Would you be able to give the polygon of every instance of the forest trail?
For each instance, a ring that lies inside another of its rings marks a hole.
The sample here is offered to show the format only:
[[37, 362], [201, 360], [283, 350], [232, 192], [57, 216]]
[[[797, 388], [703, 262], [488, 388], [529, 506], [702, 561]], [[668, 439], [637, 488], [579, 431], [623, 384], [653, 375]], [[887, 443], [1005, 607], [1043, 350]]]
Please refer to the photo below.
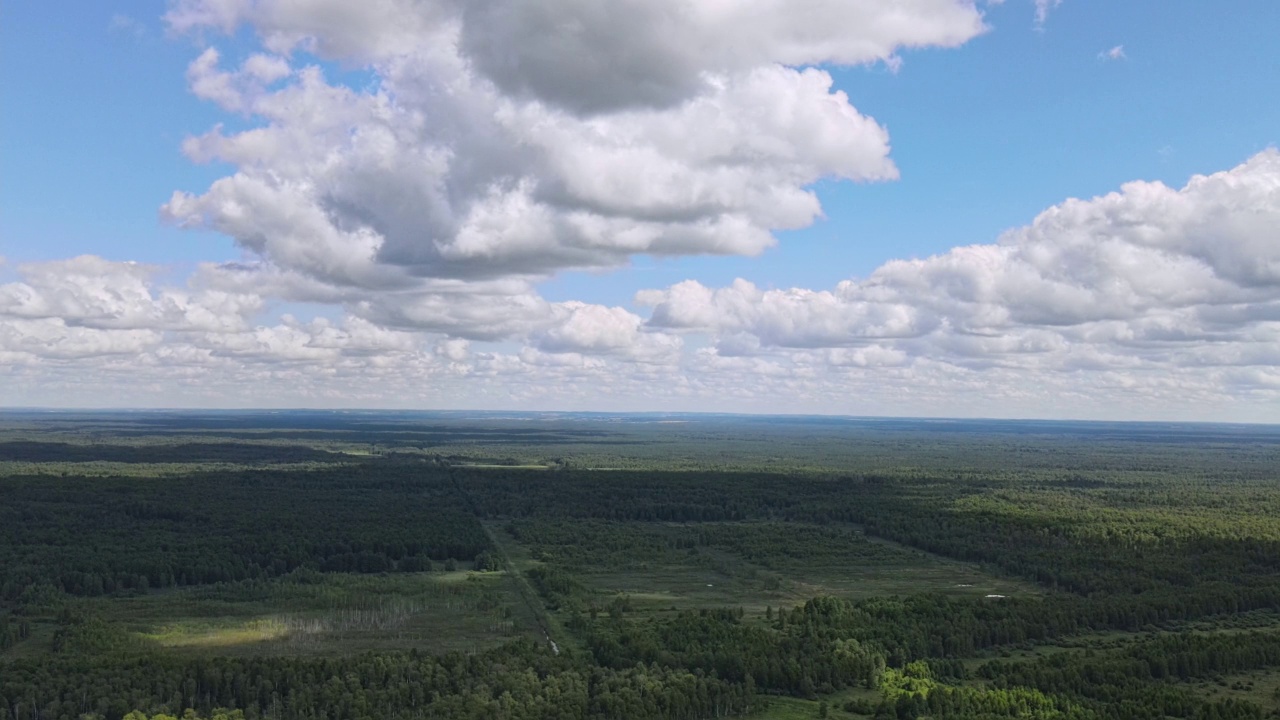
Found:
[[531, 618], [555, 655], [559, 655], [565, 645], [562, 633], [553, 631], [553, 627], [558, 630], [541, 598], [513, 562], [507, 549], [499, 535], [483, 518], [475, 501], [462, 485], [455, 477], [452, 482], [456, 491], [465, 502], [488, 538], [495, 554], [499, 558], [504, 571], [511, 580], [529, 612]]
[[515, 565], [499, 535], [486, 523], [481, 520], [481, 525], [488, 536], [495, 552], [499, 558], [507, 575], [515, 585], [539, 630], [555, 655], [559, 655], [564, 642], [557, 642], [556, 637], [557, 633], [553, 634], [553, 625], [548, 611], [536, 591]]

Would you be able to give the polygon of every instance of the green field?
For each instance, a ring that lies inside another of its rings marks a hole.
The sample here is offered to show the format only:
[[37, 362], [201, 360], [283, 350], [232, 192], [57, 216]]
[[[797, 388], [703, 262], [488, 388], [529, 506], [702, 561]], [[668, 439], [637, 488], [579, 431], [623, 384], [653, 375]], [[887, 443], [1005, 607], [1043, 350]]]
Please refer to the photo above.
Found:
[[854, 599], [928, 592], [960, 597], [1033, 596], [1043, 592], [1031, 584], [987, 572], [978, 567], [901, 546], [890, 541], [868, 539], [858, 528], [784, 523], [705, 523], [701, 524], [627, 523], [614, 525], [577, 521], [555, 522], [554, 537], [540, 540], [523, 524], [524, 543], [502, 528], [496, 529], [523, 570], [538, 564], [554, 564], [574, 574], [584, 585], [594, 603], [601, 605], [621, 596], [636, 613], [656, 613], [729, 606], [743, 607], [751, 615], [762, 615], [767, 608], [793, 607], [814, 596], [825, 595]]
[[[58, 631], [89, 623], [95, 634], [76, 647], [84, 651], [122, 646], [135, 650], [249, 656], [328, 655], [380, 651], [472, 652], [492, 648], [521, 636], [530, 636], [534, 627], [524, 614], [512, 580], [505, 573], [461, 571], [380, 576], [299, 573], [276, 579], [156, 591], [119, 598], [82, 599], [70, 598], [60, 603], [57, 613], [34, 619], [30, 639], [7, 650], [14, 657], [58, 652], [53, 639]], [[59, 620], [64, 613], [76, 619], [74, 623]]]

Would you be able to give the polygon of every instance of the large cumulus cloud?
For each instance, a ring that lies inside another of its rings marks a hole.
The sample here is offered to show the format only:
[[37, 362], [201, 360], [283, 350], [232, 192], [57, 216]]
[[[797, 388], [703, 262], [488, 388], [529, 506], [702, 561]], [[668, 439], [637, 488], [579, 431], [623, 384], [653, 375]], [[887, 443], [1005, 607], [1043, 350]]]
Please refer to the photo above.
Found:
[[770, 65], [856, 64], [890, 60], [901, 48], [960, 45], [984, 30], [982, 17], [972, 3], [961, 0], [902, 0], [890, 4], [871, 0], [750, 0], [743, 2], [697, 2], [690, 0], [426, 0], [386, 0], [359, 4], [333, 0], [181, 0], [167, 14], [169, 25], [182, 33], [212, 27], [229, 33], [242, 24], [252, 25], [269, 49], [281, 53], [302, 46], [323, 55], [373, 63], [392, 61], [423, 52], [428, 45], [450, 44], [426, 51], [459, 56], [504, 95], [533, 99], [578, 114], [674, 106], [706, 90], [710, 79]]
[[[188, 73], [192, 92], [256, 122], [255, 128], [227, 135], [219, 128], [186, 143], [191, 158], [229, 162], [238, 170], [200, 194], [177, 192], [163, 210], [175, 222], [218, 229], [272, 262], [333, 284], [378, 288], [411, 284], [414, 278], [540, 277], [563, 269], [618, 266], [634, 254], [757, 254], [774, 243], [773, 230], [806, 227], [822, 212], [809, 186], [821, 178], [873, 181], [896, 178], [885, 129], [855, 108], [818, 64], [893, 61], [900, 48], [959, 45], [984, 30], [980, 12], [965, 0], [704, 3], [685, 0], [593, 2], [511, 0], [353, 3], [274, 0], [186, 0], [172, 8], [167, 20], [176, 31], [231, 30], [247, 24], [259, 35], [264, 49], [232, 67], [211, 47], [192, 63]], [[331, 81], [296, 53], [301, 49], [370, 71], [373, 82], [357, 90]]]
[[862, 352], [860, 363], [902, 364], [903, 358], [928, 358], [970, 368], [1000, 366], [1055, 371], [1257, 366], [1257, 373], [1231, 373], [1234, 383], [1253, 376], [1263, 388], [1272, 384], [1280, 332], [1280, 154], [1272, 148], [1230, 170], [1193, 178], [1180, 190], [1155, 182], [1132, 182], [1112, 194], [1087, 200], [1073, 199], [1045, 211], [1029, 225], [1006, 233], [995, 244], [960, 247], [926, 259], [889, 261], [865, 279], [844, 281], [832, 290], [763, 290], [744, 280], [716, 290], [693, 281], [639, 293], [637, 301], [651, 307], [650, 327], [709, 334], [724, 356], [783, 354], [820, 349]]
[[[681, 338], [651, 327], [632, 311], [577, 302], [549, 303], [534, 290], [536, 281], [565, 270], [622, 266], [632, 255], [756, 254], [775, 244], [774, 231], [810, 225], [823, 211], [810, 186], [821, 178], [875, 182], [896, 178], [885, 128], [855, 109], [820, 64], [894, 63], [902, 48], [959, 45], [985, 30], [980, 12], [967, 0], [832, 3], [554, 2], [292, 2], [288, 0], [182, 0], [166, 16], [171, 29], [209, 39], [247, 26], [261, 42], [257, 52], [235, 61], [209, 46], [187, 68], [191, 92], [249, 123], [234, 133], [220, 126], [184, 142], [184, 152], [195, 161], [222, 161], [237, 169], [202, 192], [176, 192], [161, 212], [170, 222], [224, 232], [255, 257], [254, 261], [202, 271], [210, 288], [337, 305], [351, 318], [393, 330], [476, 342], [515, 342], [528, 346], [517, 357], [555, 365], [554, 357], [597, 357], [644, 366], [670, 363], [680, 355]], [[315, 59], [364, 70], [369, 82], [353, 87], [327, 78]], [[273, 347], [250, 338], [237, 338], [233, 347]]]

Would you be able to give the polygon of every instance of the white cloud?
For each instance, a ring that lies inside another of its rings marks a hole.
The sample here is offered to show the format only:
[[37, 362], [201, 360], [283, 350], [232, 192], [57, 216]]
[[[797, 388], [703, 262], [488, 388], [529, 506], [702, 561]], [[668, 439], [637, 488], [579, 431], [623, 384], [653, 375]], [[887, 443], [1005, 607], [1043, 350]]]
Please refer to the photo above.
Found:
[[291, 75], [292, 71], [287, 61], [277, 56], [255, 54], [248, 57], [237, 71], [226, 72], [219, 69], [220, 54], [215, 48], [208, 48], [188, 66], [187, 79], [192, 93], [201, 99], [213, 102], [227, 110], [240, 113], [250, 113], [266, 93], [267, 87]]
[[890, 261], [862, 281], [843, 281], [833, 292], [799, 289], [761, 291], [745, 281], [714, 291], [690, 280], [663, 291], [642, 291], [636, 300], [654, 308], [650, 324], [669, 328], [754, 333], [766, 345], [793, 347], [836, 346], [872, 338], [918, 337], [940, 330], [988, 335], [1026, 327], [1068, 328], [1088, 323], [1149, 320], [1163, 312], [1192, 309], [1224, 319], [1223, 308], [1232, 308], [1241, 325], [1268, 317], [1280, 296], [1280, 247], [1273, 228], [1280, 226], [1280, 152], [1268, 149], [1229, 171], [1193, 178], [1180, 191], [1156, 182], [1129, 182], [1120, 191], [1088, 200], [1069, 200], [1042, 213], [1031, 225], [1009, 232], [997, 244], [962, 247], [927, 259]]
[[464, 362], [469, 356], [469, 349], [470, 345], [469, 341], [462, 339], [449, 339], [441, 342], [437, 345], [436, 350], [437, 354], [454, 362]]
[[154, 289], [150, 280], [157, 269], [131, 262], [112, 262], [93, 256], [81, 256], [72, 259], [20, 265], [17, 269], [22, 281], [0, 285], [0, 319], [7, 317], [36, 320], [55, 320], [68, 326], [102, 329], [133, 330], [196, 330], [210, 332], [228, 331], [243, 327], [247, 317], [261, 310], [263, 300], [255, 294], [227, 292], [197, 285], [186, 289]]
[[936, 326], [937, 320], [932, 315], [907, 302], [885, 302], [856, 298], [844, 285], [833, 292], [799, 289], [763, 291], [745, 280], [739, 280], [727, 288], [711, 290], [692, 280], [674, 286], [666, 291], [643, 291], [637, 297], [638, 303], [654, 306], [650, 324], [656, 327], [719, 332], [748, 332], [758, 338], [762, 345], [799, 348], [836, 347], [859, 343], [872, 338], [913, 337], [923, 334]]
[[0, 323], [0, 351], [12, 358], [23, 355], [26, 361], [44, 360], [48, 361], [77, 360], [108, 355], [136, 356], [159, 346], [163, 340], [160, 332], [144, 329], [102, 329], [73, 325], [56, 318], [26, 319], [9, 318]]
[[[857, 110], [817, 64], [895, 63], [902, 48], [959, 45], [985, 30], [979, 10], [965, 0], [907, 0], [889, 6], [870, 0], [836, 4], [815, 0], [726, 4], [621, 0], [613, 2], [498, 0], [375, 3], [183, 0], [166, 17], [176, 32], [253, 27], [266, 50], [225, 71], [217, 50], [209, 48], [190, 65], [188, 79], [195, 95], [259, 120], [259, 127], [228, 135], [219, 127], [183, 146], [195, 161], [222, 160], [238, 168], [201, 194], [175, 193], [162, 212], [175, 223], [216, 229], [282, 268], [332, 285], [367, 288], [411, 287], [418, 278], [537, 278], [565, 269], [621, 266], [633, 255], [756, 254], [774, 244], [773, 231], [809, 226], [822, 212], [809, 186], [822, 178], [878, 182], [897, 178], [885, 129]], [[330, 83], [316, 66], [297, 66], [299, 48], [369, 70], [377, 80], [358, 90]]]
[[675, 106], [703, 92], [710, 76], [727, 76], [774, 64], [801, 66], [828, 63], [848, 65], [891, 60], [900, 47], [957, 46], [984, 30], [980, 15], [971, 4], [940, 0], [909, 0], [889, 6], [868, 0], [839, 3], [809, 0], [714, 3], [631, 0], [603, 3], [578, 0], [535, 2], [528, 0], [488, 0], [464, 4], [461, 39], [462, 51], [498, 87], [511, 94], [527, 96], [577, 112], [603, 112], [622, 108]]
[[110, 18], [108, 25], [108, 32], [113, 33], [126, 34], [136, 38], [140, 38], [147, 34], [147, 26], [137, 19], [125, 14], [117, 13]]
[[1043, 29], [1051, 11], [1061, 5], [1062, 0], [1033, 0], [1035, 8], [1035, 27], [1038, 29]]
[[577, 302], [565, 302], [555, 306], [555, 322], [538, 336], [537, 345], [541, 351], [560, 353], [573, 352], [622, 356], [649, 361], [675, 361], [683, 344], [679, 338], [666, 333], [645, 331], [642, 318], [621, 308], [611, 308]]
[[[0, 285], [0, 356], [6, 367], [3, 402], [109, 395], [128, 386], [117, 404], [240, 404], [504, 407], [606, 407], [918, 414], [984, 414], [1275, 419], [1280, 336], [1280, 151], [1268, 150], [1227, 171], [1193, 178], [1182, 188], [1135, 181], [1104, 197], [1063, 202], [990, 244], [961, 247], [927, 259], [890, 261], [864, 279], [846, 281], [829, 290], [760, 288], [743, 280], [715, 289], [692, 280], [638, 294], [649, 318], [622, 308], [544, 299], [523, 279], [421, 278], [392, 287], [332, 284], [273, 264], [204, 265], [180, 289], [159, 285], [156, 268], [89, 257], [17, 266], [18, 281]], [[269, 297], [287, 297], [340, 306], [338, 318], [254, 323]]]
[[1117, 45], [1107, 50], [1103, 51], [1098, 54], [1098, 59], [1106, 61], [1114, 61], [1128, 59], [1123, 45]]
[[[1120, 191], [1088, 200], [1069, 200], [1042, 213], [1032, 224], [1005, 234], [998, 243], [957, 248], [927, 259], [890, 261], [863, 280], [842, 281], [834, 290], [762, 290], [743, 280], [716, 290], [692, 281], [637, 294], [637, 302], [653, 308], [648, 324], [670, 331], [709, 335], [719, 357], [814, 358], [823, 347], [830, 365], [915, 367], [926, 360], [935, 370], [939, 362], [974, 370], [1070, 374], [1078, 371], [1180, 374], [1194, 367], [1252, 366], [1265, 370], [1274, 363], [1280, 330], [1280, 248], [1274, 228], [1280, 227], [1280, 152], [1269, 150], [1228, 171], [1193, 178], [1180, 190], [1153, 182], [1129, 182]], [[1231, 373], [1235, 386], [1257, 377], [1262, 389], [1269, 374]]]
[[504, 95], [532, 99], [576, 112], [603, 112], [642, 107], [671, 107], [702, 93], [709, 77], [732, 75], [770, 64], [801, 66], [831, 63], [849, 65], [889, 60], [899, 48], [958, 46], [984, 30], [981, 14], [971, 3], [958, 0], [904, 0], [889, 6], [875, 0], [833, 3], [822, 0], [754, 0], [734, 3], [622, 0], [603, 3], [580, 0], [389, 1], [357, 4], [334, 0], [300, 3], [283, 0], [180, 0], [166, 16], [170, 28], [182, 33], [211, 27], [229, 33], [242, 24], [252, 25], [270, 50], [283, 53], [300, 46], [326, 56], [370, 63], [394, 62], [434, 45], [432, 52], [461, 58]]

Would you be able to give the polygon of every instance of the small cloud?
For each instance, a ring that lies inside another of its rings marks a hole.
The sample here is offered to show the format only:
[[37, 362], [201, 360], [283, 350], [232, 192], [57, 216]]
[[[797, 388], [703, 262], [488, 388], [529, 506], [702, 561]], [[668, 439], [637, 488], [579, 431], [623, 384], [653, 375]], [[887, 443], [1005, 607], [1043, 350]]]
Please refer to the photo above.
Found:
[[1116, 45], [1110, 49], [1098, 53], [1098, 59], [1105, 61], [1115, 61], [1128, 59], [1123, 45]]
[[141, 37], [146, 34], [146, 26], [140, 21], [127, 15], [118, 13], [113, 15], [108, 25], [108, 31], [112, 33], [118, 33], [131, 35], [135, 37]]
[[461, 362], [466, 360], [469, 354], [470, 342], [465, 339], [455, 338], [444, 340], [437, 345], [435, 349], [436, 355], [446, 358], [451, 361], [456, 362]]
[[1062, 0], [1034, 0], [1035, 10], [1035, 18], [1034, 25], [1037, 30], [1043, 30], [1050, 11], [1057, 7], [1061, 4]]

